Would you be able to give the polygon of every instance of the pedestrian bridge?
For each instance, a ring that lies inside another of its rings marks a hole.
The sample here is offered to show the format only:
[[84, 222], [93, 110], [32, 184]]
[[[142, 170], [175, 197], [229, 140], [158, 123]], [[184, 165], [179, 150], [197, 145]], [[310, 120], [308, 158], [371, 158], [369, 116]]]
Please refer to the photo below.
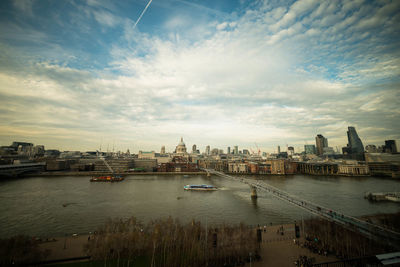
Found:
[[26, 163], [24, 164], [18, 164], [4, 165], [0, 165], [0, 176], [13, 177], [18, 176], [24, 173], [39, 171], [40, 171], [44, 170], [45, 164], [46, 163]]
[[400, 249], [400, 233], [356, 218], [314, 203], [309, 201], [304, 200], [297, 197], [268, 184], [262, 181], [228, 175], [222, 172], [216, 171], [212, 169], [203, 169], [204, 171], [221, 177], [247, 184], [252, 188], [252, 197], [255, 189], [266, 191], [278, 198], [318, 216], [341, 225], [353, 231], [356, 231], [361, 233], [369, 238], [392, 245], [398, 249]]

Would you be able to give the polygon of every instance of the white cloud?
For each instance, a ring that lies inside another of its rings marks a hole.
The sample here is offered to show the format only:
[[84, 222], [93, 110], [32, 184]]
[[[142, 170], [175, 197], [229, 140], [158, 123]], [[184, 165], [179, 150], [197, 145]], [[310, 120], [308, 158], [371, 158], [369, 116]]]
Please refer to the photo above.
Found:
[[[117, 139], [119, 144], [134, 151], [141, 149], [158, 149], [162, 144], [172, 148], [178, 138], [182, 135], [200, 146], [252, 145], [255, 140], [261, 147], [273, 147], [280, 143], [303, 145], [304, 139], [312, 141], [316, 133], [322, 133], [329, 138], [332, 145], [346, 144], [345, 128], [350, 124], [363, 128], [375, 124], [377, 129], [391, 128], [388, 134], [395, 137], [399, 126], [389, 126], [397, 114], [399, 94], [383, 85], [378, 94], [363, 86], [368, 82], [399, 77], [399, 56], [395, 53], [387, 52], [375, 28], [384, 23], [382, 14], [390, 14], [385, 5], [369, 18], [364, 15], [370, 9], [356, 5], [352, 7], [317, 1], [297, 1], [293, 5], [249, 10], [236, 20], [234, 15], [223, 20], [196, 24], [190, 16], [171, 16], [162, 27], [168, 34], [159, 36], [142, 33], [132, 28], [133, 22], [113, 15], [110, 11], [99, 8], [99, 3], [91, 3], [90, 13], [101, 24], [108, 27], [124, 26], [124, 35], [113, 43], [111, 53], [113, 60], [110, 71], [88, 71], [48, 63], [34, 64], [23, 71], [30, 75], [0, 73], [0, 94], [4, 97], [0, 129], [4, 141], [6, 130], [16, 136], [32, 135], [39, 140], [41, 135], [51, 139], [58, 135], [66, 139], [65, 144], [78, 147], [85, 143], [87, 149], [97, 148], [101, 137], [110, 140]], [[20, 109], [21, 105], [8, 103], [26, 103], [36, 107], [28, 111]], [[349, 9], [355, 11], [351, 16], [340, 11]], [[382, 132], [370, 136], [375, 141]], [[7, 125], [5, 115], [12, 123]], [[361, 25], [360, 30], [353, 25]]]
[[98, 10], [100, 11], [93, 11], [94, 18], [95, 18], [97, 22], [105, 26], [110, 27], [114, 27], [120, 23], [121, 21], [119, 18], [113, 15], [109, 12], [102, 10]]
[[25, 77], [3, 74], [5, 73], [0, 73], [0, 93], [6, 95], [13, 96], [28, 97], [32, 97], [49, 100], [58, 101], [71, 101], [71, 95], [66, 92], [62, 86], [56, 82], [48, 79], [44, 80], [40, 77], [31, 76]]
[[275, 24], [270, 26], [270, 30], [276, 31], [282, 28], [286, 27], [291, 23], [299, 18], [306, 13], [311, 11], [319, 2], [320, 1], [312, 0], [301, 0], [294, 2], [294, 3], [290, 8], [288, 12]]
[[226, 22], [222, 22], [224, 23], [218, 24], [216, 28], [218, 29], [216, 30], [224, 30], [228, 25], [228, 23]]

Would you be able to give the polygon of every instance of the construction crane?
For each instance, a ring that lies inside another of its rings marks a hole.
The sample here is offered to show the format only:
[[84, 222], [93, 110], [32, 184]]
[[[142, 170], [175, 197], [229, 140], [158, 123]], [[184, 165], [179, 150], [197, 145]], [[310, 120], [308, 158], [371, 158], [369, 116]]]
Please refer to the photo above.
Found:
[[111, 167], [107, 162], [104, 157], [103, 159], [102, 157], [102, 159], [104, 162], [106, 166], [112, 174], [114, 176], [115, 173], [114, 172]]
[[256, 142], [255, 143], [257, 150], [257, 155], [260, 156], [260, 152], [261, 152]]

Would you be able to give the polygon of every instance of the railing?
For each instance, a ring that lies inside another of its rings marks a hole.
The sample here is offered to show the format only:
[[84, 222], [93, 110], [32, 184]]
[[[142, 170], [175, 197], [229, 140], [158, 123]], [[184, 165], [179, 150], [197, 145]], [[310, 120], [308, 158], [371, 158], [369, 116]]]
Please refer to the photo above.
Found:
[[203, 169], [203, 170], [221, 177], [241, 182], [261, 190], [269, 192], [276, 197], [289, 203], [330, 221], [337, 223], [351, 230], [355, 230], [365, 235], [378, 241], [383, 241], [390, 244], [400, 250], [400, 233], [356, 218], [333, 210], [314, 203], [310, 201], [306, 201], [279, 189], [262, 181], [228, 175], [224, 173], [210, 169]]

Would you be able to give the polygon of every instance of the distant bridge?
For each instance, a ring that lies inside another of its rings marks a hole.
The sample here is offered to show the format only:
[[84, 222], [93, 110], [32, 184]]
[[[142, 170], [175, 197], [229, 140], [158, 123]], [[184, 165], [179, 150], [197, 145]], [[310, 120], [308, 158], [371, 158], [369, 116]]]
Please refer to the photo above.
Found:
[[22, 164], [2, 165], [0, 165], [0, 176], [4, 177], [14, 177], [19, 176], [25, 173], [36, 172], [44, 170], [45, 166], [45, 163], [26, 163]]
[[255, 194], [255, 190], [257, 189], [269, 192], [276, 197], [302, 209], [328, 220], [343, 226], [350, 230], [362, 233], [364, 235], [379, 242], [383, 242], [399, 249], [400, 249], [400, 233], [380, 226], [378, 225], [366, 222], [351, 216], [345, 215], [342, 213], [299, 198], [266, 183], [262, 181], [228, 175], [224, 173], [210, 169], [201, 169], [207, 172], [221, 177], [247, 184], [253, 189], [252, 196]]

